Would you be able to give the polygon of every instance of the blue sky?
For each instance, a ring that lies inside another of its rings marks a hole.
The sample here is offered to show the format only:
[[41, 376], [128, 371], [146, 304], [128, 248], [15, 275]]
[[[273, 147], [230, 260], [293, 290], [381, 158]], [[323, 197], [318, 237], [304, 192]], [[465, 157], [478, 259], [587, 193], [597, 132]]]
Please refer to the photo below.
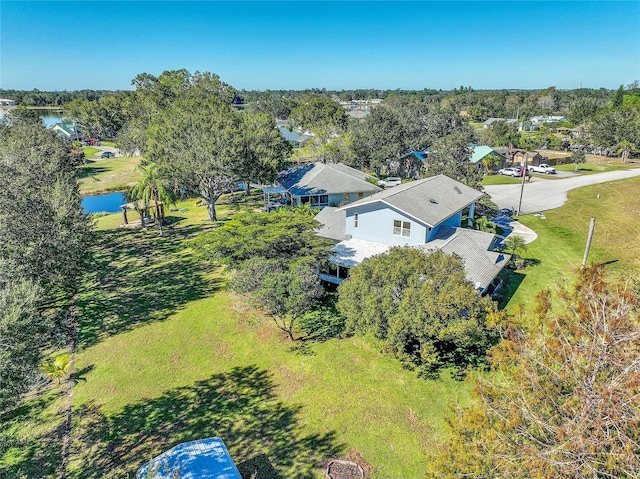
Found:
[[182, 69], [214, 72], [237, 89], [371, 88], [388, 89], [449, 89], [463, 85], [480, 89], [503, 88], [542, 88], [615, 87], [640, 79], [640, 1], [597, 2], [593, 1], [531, 2], [510, 1], [434, 2], [215, 2], [132, 1], [110, 2], [54, 1], [37, 2], [0, 0], [0, 88], [53, 90], [100, 89], [131, 89], [131, 79], [142, 72], [158, 75], [164, 70]]

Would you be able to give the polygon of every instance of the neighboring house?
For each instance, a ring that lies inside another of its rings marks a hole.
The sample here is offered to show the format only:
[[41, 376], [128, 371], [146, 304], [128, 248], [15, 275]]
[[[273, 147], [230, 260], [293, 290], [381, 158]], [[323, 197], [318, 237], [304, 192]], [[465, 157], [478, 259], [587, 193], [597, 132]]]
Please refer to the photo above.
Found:
[[507, 124], [517, 124], [518, 120], [517, 119], [495, 118], [491, 117], [493, 118], [489, 118], [485, 121], [482, 124], [484, 128], [489, 128], [493, 123], [498, 122], [504, 122]]
[[530, 118], [529, 121], [530, 129], [536, 129], [545, 124], [549, 124], [563, 122], [567, 122], [566, 117], [562, 116], [553, 115], [551, 116], [535, 116]]
[[339, 163], [327, 163], [317, 162], [315, 163], [294, 167], [280, 173], [275, 182], [282, 188], [280, 192], [286, 196], [289, 203], [294, 206], [299, 206], [307, 204], [313, 207], [319, 207], [343, 205], [369, 196], [382, 190], [378, 186], [367, 181], [370, 176], [358, 170]]
[[497, 147], [493, 150], [502, 155], [506, 158], [507, 164], [514, 166], [521, 166], [523, 162], [531, 165], [538, 165], [548, 160], [536, 151], [528, 151], [517, 149], [510, 149], [507, 147]]
[[478, 145], [473, 148], [472, 156], [469, 161], [483, 167], [482, 162], [484, 158], [492, 154], [500, 158], [500, 164], [495, 166], [498, 168], [502, 168], [505, 166], [507, 158], [504, 154], [488, 146], [484, 145]]
[[424, 163], [428, 156], [428, 151], [417, 151], [411, 150], [396, 159], [389, 159], [381, 170], [382, 173], [392, 176], [398, 176], [402, 178], [420, 178]]
[[63, 122], [59, 123], [55, 123], [49, 128], [60, 136], [67, 140], [73, 141], [77, 140], [82, 141], [84, 138], [84, 132], [81, 128], [77, 126], [72, 122]]
[[[325, 225], [318, 234], [336, 241], [343, 238], [335, 247], [329, 270], [320, 274], [323, 280], [339, 285], [348, 275], [348, 270], [369, 257], [386, 252], [392, 246], [409, 246], [426, 251], [440, 249], [447, 253], [456, 254], [464, 260], [467, 277], [481, 292], [485, 292], [493, 280], [507, 263], [511, 256], [493, 251], [497, 235], [461, 228], [463, 211], [473, 218], [475, 204], [484, 194], [444, 175], [439, 175], [398, 186], [336, 209], [326, 211], [315, 217]], [[344, 219], [341, 228], [340, 219]]]
[[136, 479], [172, 479], [177, 477], [188, 479], [241, 479], [241, 476], [223, 441], [218, 437], [209, 438], [180, 444], [154, 458], [149, 462], [143, 465], [137, 472]]
[[14, 100], [8, 99], [0, 99], [0, 106], [16, 106], [16, 102]]
[[513, 157], [513, 164], [518, 165], [538, 165], [546, 161], [546, 158], [537, 152], [533, 151], [534, 152], [522, 151], [519, 150], [514, 152]]

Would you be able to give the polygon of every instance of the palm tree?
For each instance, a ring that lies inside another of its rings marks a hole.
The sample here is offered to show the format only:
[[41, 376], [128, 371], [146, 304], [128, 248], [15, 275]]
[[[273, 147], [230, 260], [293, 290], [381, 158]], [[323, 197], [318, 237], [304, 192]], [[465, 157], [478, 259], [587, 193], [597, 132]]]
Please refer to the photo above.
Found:
[[[163, 217], [160, 205], [160, 202], [167, 204], [175, 204], [175, 197], [172, 191], [166, 188], [159, 175], [157, 166], [151, 162], [144, 165], [140, 165], [136, 168], [143, 172], [142, 178], [138, 182], [131, 190], [128, 197], [133, 201], [142, 201], [146, 210], [152, 201], [155, 203], [155, 216], [161, 236], [163, 232], [162, 226], [163, 222]], [[144, 219], [141, 215], [141, 220], [143, 223]]]
[[70, 354], [63, 354], [56, 357], [53, 362], [44, 364], [41, 369], [44, 374], [50, 379], [56, 379], [58, 384], [60, 384], [62, 379], [65, 377], [68, 372], [71, 365]]
[[633, 144], [627, 140], [621, 140], [616, 146], [618, 151], [621, 155], [622, 160], [623, 164], [626, 164], [631, 152], [635, 149]]
[[517, 251], [527, 251], [527, 245], [523, 237], [516, 235], [509, 235], [504, 242], [505, 247], [510, 251], [512, 255], [516, 255]]

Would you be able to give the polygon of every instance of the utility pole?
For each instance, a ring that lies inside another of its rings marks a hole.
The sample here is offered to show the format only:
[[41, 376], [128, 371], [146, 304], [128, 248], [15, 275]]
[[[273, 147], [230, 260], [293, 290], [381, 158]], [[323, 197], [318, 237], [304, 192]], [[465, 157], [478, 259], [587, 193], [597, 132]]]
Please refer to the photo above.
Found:
[[521, 164], [522, 179], [521, 186], [520, 197], [518, 206], [517, 215], [515, 216], [520, 216], [521, 208], [523, 197], [524, 187], [526, 176], [528, 169], [527, 167], [528, 163], [527, 159], [528, 153], [525, 153], [524, 160]]
[[584, 254], [582, 263], [582, 267], [585, 267], [587, 262], [588, 255], [590, 248], [595, 227], [595, 217], [591, 217], [590, 225], [588, 235], [586, 246]]

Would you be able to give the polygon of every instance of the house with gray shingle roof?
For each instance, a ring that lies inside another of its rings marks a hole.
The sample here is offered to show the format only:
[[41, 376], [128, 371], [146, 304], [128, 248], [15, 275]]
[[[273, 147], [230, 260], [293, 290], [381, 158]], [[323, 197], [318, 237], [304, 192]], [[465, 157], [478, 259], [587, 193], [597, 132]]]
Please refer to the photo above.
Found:
[[[316, 218], [326, 226], [317, 233], [335, 240], [345, 238], [336, 245], [331, 261], [334, 266], [320, 276], [323, 280], [338, 284], [348, 276], [348, 269], [369, 257], [384, 253], [394, 246], [408, 246], [421, 249], [427, 252], [440, 249], [449, 254], [455, 254], [464, 260], [467, 278], [483, 293], [507, 263], [510, 256], [494, 251], [496, 234], [461, 228], [464, 211], [472, 219], [476, 203], [484, 194], [444, 175], [440, 175], [408, 183], [383, 191], [333, 210], [328, 211]], [[344, 213], [344, 231], [337, 224]]]
[[290, 203], [295, 206], [300, 206], [306, 204], [315, 207], [335, 206], [342, 205], [367, 197], [383, 189], [367, 181], [370, 176], [358, 170], [339, 163], [327, 163], [317, 162], [315, 163], [294, 167], [280, 173], [276, 180], [277, 185], [281, 186]]

